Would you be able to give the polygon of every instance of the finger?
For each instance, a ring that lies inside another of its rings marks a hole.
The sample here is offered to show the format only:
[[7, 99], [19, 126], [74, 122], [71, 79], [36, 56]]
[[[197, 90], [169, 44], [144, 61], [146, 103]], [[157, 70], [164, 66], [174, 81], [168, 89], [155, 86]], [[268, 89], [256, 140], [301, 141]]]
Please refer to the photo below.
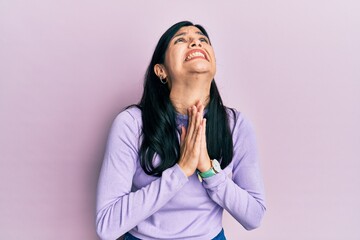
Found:
[[[207, 119], [205, 118], [202, 119], [202, 123], [204, 130], [205, 130], [206, 130], [206, 129]], [[205, 131], [204, 132], [204, 136], [206, 133], [206, 131]]]
[[198, 112], [199, 112], [201, 116], [204, 116], [204, 105], [200, 104], [198, 108]]
[[197, 110], [198, 114], [199, 112], [200, 118], [200, 123], [198, 124], [202, 124], [202, 120], [204, 115], [204, 105], [199, 101], [198, 100], [196, 104]]
[[189, 110], [188, 114], [189, 118], [188, 128], [187, 131], [188, 139], [193, 139], [194, 135], [194, 133], [196, 130], [196, 107], [194, 106], [192, 106]]
[[201, 112], [197, 112], [197, 123], [196, 121], [197, 125], [198, 126], [202, 125], [203, 116]]
[[188, 116], [188, 120], [187, 133], [187, 138], [189, 138], [192, 134], [192, 129], [191, 131], [192, 124], [192, 120], [193, 122], [192, 117], [193, 119], [192, 114], [192, 110], [191, 112], [192, 107], [191, 107], [187, 109]]
[[194, 133], [192, 137], [193, 141], [195, 141], [196, 136], [197, 138], [197, 134], [199, 130], [199, 129], [201, 126], [202, 121], [202, 117], [199, 112], [196, 112], [195, 115], [196, 115], [195, 118], [195, 122], [194, 124], [195, 128]]
[[186, 128], [183, 126], [181, 126], [181, 130], [180, 143], [182, 145], [184, 143], [186, 135]]
[[202, 111], [203, 111], [204, 107], [205, 106], [201, 103], [200, 99], [198, 102], [197, 100], [196, 106], [199, 112]]
[[203, 131], [202, 132], [202, 145], [205, 149], [206, 147], [206, 126], [207, 120], [205, 117], [202, 122]]
[[199, 109], [201, 105], [202, 105], [200, 100], [196, 101], [196, 102], [195, 106]]
[[194, 147], [200, 150], [201, 146], [203, 131], [202, 133], [203, 129], [203, 126], [201, 125], [199, 125], [196, 132], [194, 140]]
[[203, 109], [204, 109], [202, 104], [201, 103], [198, 109], [197, 107], [197, 122], [198, 120], [197, 124], [200, 125], [202, 124], [203, 116]]

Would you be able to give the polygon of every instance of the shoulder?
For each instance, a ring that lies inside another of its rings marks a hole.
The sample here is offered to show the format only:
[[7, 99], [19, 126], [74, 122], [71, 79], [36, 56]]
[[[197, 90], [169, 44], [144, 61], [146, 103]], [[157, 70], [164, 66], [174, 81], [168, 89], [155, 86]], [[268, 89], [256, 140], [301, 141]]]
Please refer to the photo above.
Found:
[[130, 106], [132, 107], [127, 108], [119, 113], [118, 114], [114, 119], [112, 128], [125, 130], [126, 129], [132, 131], [130, 132], [138, 133], [140, 130], [142, 126], [142, 115], [141, 111], [138, 107], [134, 106]]
[[140, 108], [139, 108], [135, 106], [130, 106], [122, 111], [116, 116], [115, 120], [118, 119], [124, 120], [137, 121], [141, 120], [141, 113], [142, 115]]
[[253, 125], [249, 119], [244, 113], [237, 110], [233, 108], [228, 108], [227, 106], [226, 110], [227, 110], [228, 119], [231, 132], [232, 132], [233, 138], [236, 142], [238, 141], [242, 142], [245, 139], [251, 138], [255, 137], [255, 134]]
[[226, 107], [226, 110], [228, 118], [230, 129], [232, 130], [235, 128], [249, 124], [249, 120], [247, 118], [244, 113], [241, 112], [234, 108], [232, 108]]

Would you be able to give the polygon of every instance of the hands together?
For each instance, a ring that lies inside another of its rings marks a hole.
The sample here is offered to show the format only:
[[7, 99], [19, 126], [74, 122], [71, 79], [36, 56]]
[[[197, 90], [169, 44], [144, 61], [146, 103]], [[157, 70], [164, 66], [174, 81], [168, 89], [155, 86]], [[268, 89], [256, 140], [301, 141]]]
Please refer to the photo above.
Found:
[[197, 169], [202, 172], [209, 170], [211, 166], [210, 158], [207, 151], [206, 142], [206, 120], [207, 119], [203, 118], [204, 106], [198, 102], [197, 104], [189, 108], [188, 111], [189, 121], [187, 129], [183, 126], [181, 130], [180, 147], [180, 158], [178, 163], [181, 168], [188, 177], [192, 175]]

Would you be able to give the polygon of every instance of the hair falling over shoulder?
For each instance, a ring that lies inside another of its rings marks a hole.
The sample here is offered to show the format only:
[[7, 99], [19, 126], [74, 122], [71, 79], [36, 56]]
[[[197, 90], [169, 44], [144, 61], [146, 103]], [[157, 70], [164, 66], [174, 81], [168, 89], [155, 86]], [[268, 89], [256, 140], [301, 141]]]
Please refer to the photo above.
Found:
[[[161, 37], [156, 47], [145, 75], [143, 95], [140, 102], [136, 106], [140, 108], [142, 112], [142, 140], [139, 154], [142, 168], [148, 175], [161, 176], [163, 171], [175, 165], [179, 159], [180, 155], [180, 146], [176, 123], [176, 112], [170, 100], [170, 91], [167, 85], [162, 83], [154, 72], [154, 65], [160, 63], [164, 63], [165, 53], [170, 41], [175, 34], [181, 27], [192, 26], [199, 28], [202, 33], [208, 37], [206, 30], [202, 26], [186, 21], [173, 24]], [[207, 147], [210, 158], [219, 160], [223, 169], [232, 161], [233, 153], [233, 141], [228, 119], [228, 113], [227, 109], [223, 104], [222, 100], [215, 82], [216, 81], [212, 79], [210, 91], [210, 99], [205, 116], [207, 120], [206, 135]], [[153, 160], [156, 155], [160, 157], [160, 164], [154, 166]], [[235, 118], [235, 112], [231, 110], [233, 113]]]

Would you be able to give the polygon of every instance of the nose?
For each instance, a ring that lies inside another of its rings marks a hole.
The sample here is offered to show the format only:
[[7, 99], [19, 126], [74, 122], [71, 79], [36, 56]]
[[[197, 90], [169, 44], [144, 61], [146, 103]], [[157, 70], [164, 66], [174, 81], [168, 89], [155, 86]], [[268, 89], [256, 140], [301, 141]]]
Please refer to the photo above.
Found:
[[190, 43], [190, 47], [193, 48], [199, 46], [197, 47], [202, 47], [201, 41], [198, 39], [193, 39]]

